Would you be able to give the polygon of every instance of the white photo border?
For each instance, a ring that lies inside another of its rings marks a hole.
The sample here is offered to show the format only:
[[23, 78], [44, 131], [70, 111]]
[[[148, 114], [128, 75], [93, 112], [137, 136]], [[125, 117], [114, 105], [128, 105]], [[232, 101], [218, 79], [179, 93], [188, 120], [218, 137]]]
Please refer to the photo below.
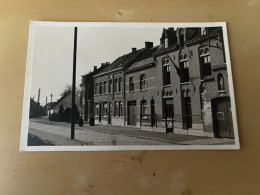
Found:
[[[233, 150], [240, 149], [239, 137], [238, 130], [236, 108], [234, 90], [231, 66], [230, 54], [228, 41], [227, 28], [226, 22], [211, 22], [177, 23], [156, 23], [152, 22], [148, 23], [142, 22], [71, 22], [31, 21], [30, 25], [28, 46], [24, 91], [23, 107], [22, 118], [21, 133], [20, 142], [20, 151], [112, 151], [135, 150]], [[167, 145], [139, 146], [27, 146], [28, 136], [29, 119], [30, 97], [31, 91], [32, 73], [33, 59], [34, 55], [35, 35], [35, 28], [40, 26], [57, 27], [104, 27], [127, 28], [150, 28], [170, 26], [177, 27], [222, 27], [223, 31], [224, 43], [228, 76], [228, 81], [230, 93], [231, 104], [233, 124], [235, 140], [235, 144], [231, 145]]]

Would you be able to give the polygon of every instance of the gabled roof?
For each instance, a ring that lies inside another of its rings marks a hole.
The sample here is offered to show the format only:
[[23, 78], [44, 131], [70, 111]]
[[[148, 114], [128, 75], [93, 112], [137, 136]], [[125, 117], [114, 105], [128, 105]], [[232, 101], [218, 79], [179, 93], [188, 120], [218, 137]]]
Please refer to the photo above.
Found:
[[56, 102], [52, 102], [52, 104], [49, 109], [52, 109], [61, 102], [64, 98], [68, 96], [71, 92], [68, 92], [68, 93], [64, 95]]
[[107, 72], [115, 69], [122, 68], [127, 68], [131, 62], [132, 62], [140, 55], [141, 55], [144, 49], [139, 49], [141, 50], [137, 50], [132, 52], [119, 57], [114, 61], [110, 64], [102, 71], [99, 73]]
[[157, 50], [159, 46], [157, 46], [149, 49], [145, 49], [142, 53], [138, 58], [136, 58], [135, 62], [126, 70], [129, 71], [140, 68], [146, 65], [154, 63], [153, 55]]
[[108, 66], [110, 64], [104, 64], [104, 65], [89, 73], [84, 75], [82, 75], [82, 79], [83, 79], [81, 83], [81, 86], [84, 84], [85, 80], [92, 77], [97, 74], [98, 74]]

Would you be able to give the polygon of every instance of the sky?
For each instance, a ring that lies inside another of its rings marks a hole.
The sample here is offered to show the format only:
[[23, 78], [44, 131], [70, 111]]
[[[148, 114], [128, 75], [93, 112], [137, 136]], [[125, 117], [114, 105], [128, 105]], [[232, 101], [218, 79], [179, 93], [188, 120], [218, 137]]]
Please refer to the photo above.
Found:
[[[41, 89], [40, 102], [44, 106], [46, 102], [46, 96], [49, 103], [50, 101], [50, 94], [53, 94], [52, 101], [55, 101], [61, 97], [60, 95], [63, 91], [66, 85], [72, 85], [72, 79], [73, 54], [74, 36], [74, 27], [59, 27], [37, 26], [35, 33], [35, 42], [33, 54], [32, 82], [31, 95], [37, 102], [39, 88]], [[131, 52], [131, 48], [135, 47], [138, 49], [144, 48], [144, 41], [149, 41], [154, 42], [154, 46], [159, 44], [163, 28], [160, 27], [156, 28], [119, 28], [97, 27], [78, 27], [77, 54], [77, 59], [76, 80], [77, 86], [81, 81], [81, 75], [87, 74], [90, 71], [92, 71], [94, 66], [100, 67], [103, 62], [113, 62], [117, 57]]]

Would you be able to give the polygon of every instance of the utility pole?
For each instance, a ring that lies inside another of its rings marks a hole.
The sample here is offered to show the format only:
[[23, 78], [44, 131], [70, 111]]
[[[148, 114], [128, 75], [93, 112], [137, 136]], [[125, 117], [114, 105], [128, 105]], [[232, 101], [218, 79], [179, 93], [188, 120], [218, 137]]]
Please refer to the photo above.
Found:
[[77, 27], [75, 27], [74, 32], [74, 44], [73, 61], [73, 71], [72, 88], [72, 104], [71, 121], [71, 139], [73, 140], [75, 136], [75, 94], [76, 72], [76, 62], [77, 46]]

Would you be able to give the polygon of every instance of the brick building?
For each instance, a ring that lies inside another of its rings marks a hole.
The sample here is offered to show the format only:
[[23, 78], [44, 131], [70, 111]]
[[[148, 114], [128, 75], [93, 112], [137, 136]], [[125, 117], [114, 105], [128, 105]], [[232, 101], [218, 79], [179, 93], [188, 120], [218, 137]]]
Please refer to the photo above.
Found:
[[104, 69], [111, 63], [107, 62], [105, 63], [101, 63], [101, 67], [97, 68], [97, 66], [94, 66], [94, 70], [89, 73], [82, 76], [82, 81], [80, 85], [81, 89], [81, 96], [82, 112], [82, 116], [85, 121], [86, 122], [88, 123], [90, 119], [91, 116], [94, 116], [94, 80], [93, 76], [99, 73]]
[[145, 47], [139, 50], [133, 48], [132, 52], [120, 57], [97, 74], [93, 76], [94, 80], [94, 111], [96, 124], [108, 124], [124, 126], [128, 125], [140, 127], [145, 130], [168, 132], [174, 131], [175, 133], [215, 137], [234, 137], [230, 104], [228, 77], [226, 66], [222, 27], [212, 27], [210, 28], [179, 28], [175, 30], [174, 28], [163, 29], [160, 41], [160, 45], [154, 47], [151, 42], [146, 42]]

